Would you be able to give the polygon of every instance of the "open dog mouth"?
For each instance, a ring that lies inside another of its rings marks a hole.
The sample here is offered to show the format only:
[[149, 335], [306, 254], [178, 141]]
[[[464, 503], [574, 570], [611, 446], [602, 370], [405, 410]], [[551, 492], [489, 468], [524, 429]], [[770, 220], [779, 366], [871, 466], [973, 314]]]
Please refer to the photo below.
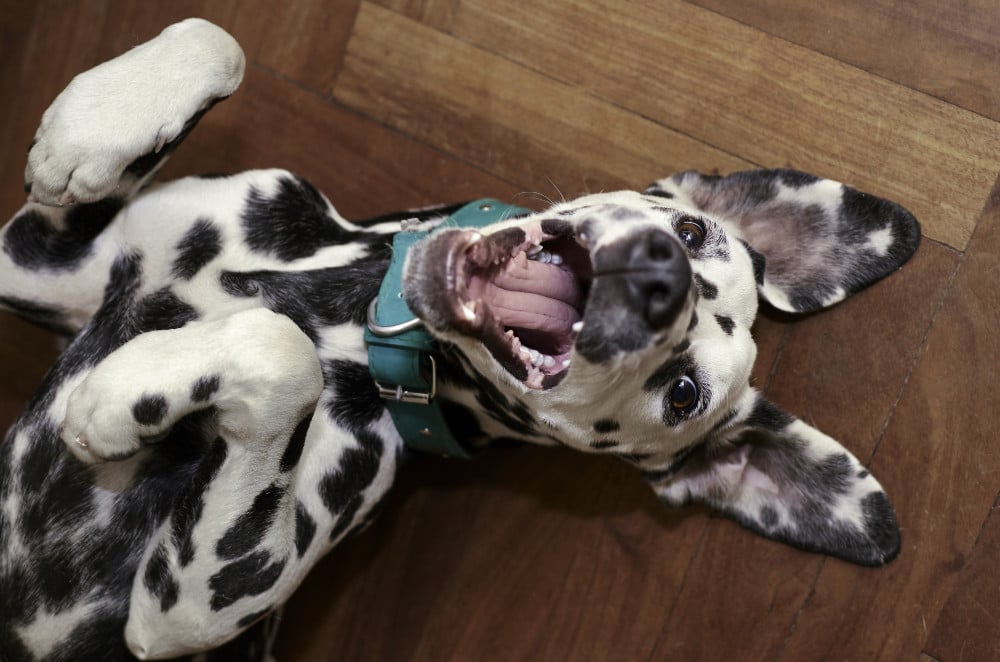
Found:
[[450, 325], [460, 332], [477, 337], [504, 368], [531, 388], [547, 388], [559, 382], [569, 366], [574, 340], [582, 327], [582, 319], [593, 275], [589, 252], [575, 240], [571, 224], [557, 221], [544, 221], [506, 229], [487, 235], [471, 232], [455, 233], [445, 261], [444, 285], [450, 309], [448, 316]]

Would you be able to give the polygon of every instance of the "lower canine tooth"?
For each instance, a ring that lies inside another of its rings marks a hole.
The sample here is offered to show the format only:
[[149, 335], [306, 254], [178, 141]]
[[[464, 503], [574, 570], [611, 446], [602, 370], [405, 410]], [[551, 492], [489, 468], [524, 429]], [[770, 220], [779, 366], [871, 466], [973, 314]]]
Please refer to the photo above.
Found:
[[471, 306], [467, 304], [462, 304], [462, 310], [463, 314], [467, 320], [471, 322], [476, 320], [476, 315], [475, 311]]
[[574, 323], [571, 328], [574, 333], [578, 333], [582, 330], [583, 326], [583, 322], [581, 321], [577, 321], [579, 322]]

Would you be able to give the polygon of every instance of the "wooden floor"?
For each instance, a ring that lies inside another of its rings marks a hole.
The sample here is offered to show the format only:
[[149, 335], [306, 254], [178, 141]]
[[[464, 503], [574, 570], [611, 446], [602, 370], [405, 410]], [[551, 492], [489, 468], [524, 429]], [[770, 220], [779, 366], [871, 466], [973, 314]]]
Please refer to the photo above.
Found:
[[[701, 508], [668, 513], [626, 465], [556, 450], [496, 450], [471, 463], [423, 459], [408, 467], [381, 520], [323, 560], [288, 605], [276, 652], [280, 660], [936, 660], [1000, 660], [1000, 515], [993, 515], [1000, 486], [1000, 194], [1000, 7], [995, 0], [847, 0], [812, 4], [790, 0], [661, 0], [648, 2], [467, 0], [119, 1], [0, 1], [0, 201], [10, 214], [21, 204], [24, 155], [41, 112], [73, 75], [150, 37], [173, 20], [197, 14], [221, 24], [241, 41], [250, 62], [242, 91], [210, 113], [167, 168], [170, 175], [282, 165], [310, 178], [350, 217], [489, 195], [520, 201], [645, 184], [679, 170], [729, 171], [754, 166], [791, 167], [831, 177], [903, 203], [922, 221], [925, 237], [917, 256], [896, 275], [830, 311], [800, 320], [768, 315], [755, 327], [761, 347], [754, 382], [780, 405], [842, 441], [873, 469], [893, 499], [902, 528], [903, 552], [887, 569], [864, 569], [762, 540]], [[0, 316], [0, 423], [9, 424], [53, 357], [52, 339], [8, 316]]]

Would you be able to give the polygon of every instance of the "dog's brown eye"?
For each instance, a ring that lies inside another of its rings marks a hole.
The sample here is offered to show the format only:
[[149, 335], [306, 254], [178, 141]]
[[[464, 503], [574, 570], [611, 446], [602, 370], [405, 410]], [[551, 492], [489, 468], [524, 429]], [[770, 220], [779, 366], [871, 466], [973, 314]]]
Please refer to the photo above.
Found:
[[677, 227], [677, 232], [679, 239], [683, 242], [685, 246], [691, 249], [695, 249], [701, 246], [704, 241], [706, 233], [704, 225], [699, 221], [692, 217], [683, 217]]
[[698, 399], [698, 387], [691, 378], [684, 376], [675, 384], [671, 391], [671, 406], [677, 414], [684, 415], [690, 413], [696, 404]]

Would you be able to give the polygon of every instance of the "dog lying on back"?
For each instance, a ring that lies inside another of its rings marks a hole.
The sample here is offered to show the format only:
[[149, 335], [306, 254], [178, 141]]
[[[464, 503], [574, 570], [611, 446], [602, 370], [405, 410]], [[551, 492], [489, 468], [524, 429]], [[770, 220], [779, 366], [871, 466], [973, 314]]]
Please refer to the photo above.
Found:
[[501, 439], [574, 448], [626, 459], [670, 506], [703, 501], [765, 537], [865, 565], [885, 564], [899, 552], [899, 532], [888, 498], [875, 478], [838, 442], [773, 406], [748, 384], [756, 349], [750, 333], [760, 298], [781, 310], [798, 313], [825, 308], [899, 268], [919, 245], [919, 224], [903, 207], [837, 183], [792, 170], [761, 170], [710, 178], [691, 171], [660, 180], [644, 190], [589, 195], [536, 212], [522, 210], [475, 229], [441, 222], [458, 207], [424, 210], [393, 219], [352, 225], [305, 180], [278, 169], [152, 185], [153, 174], [209, 107], [234, 92], [243, 76], [244, 55], [228, 33], [194, 18], [167, 28], [159, 37], [76, 78], [45, 113], [28, 157], [28, 200], [0, 236], [0, 305], [66, 337], [70, 342], [0, 447], [0, 647], [6, 660], [164, 658], [208, 650], [255, 660], [266, 655], [269, 615], [283, 604], [319, 557], [368, 518], [391, 485], [405, 448], [390, 408], [405, 391], [374, 383], [363, 329], [390, 264], [400, 217], [427, 234], [401, 261], [402, 299], [433, 339], [433, 400], [464, 453]]

